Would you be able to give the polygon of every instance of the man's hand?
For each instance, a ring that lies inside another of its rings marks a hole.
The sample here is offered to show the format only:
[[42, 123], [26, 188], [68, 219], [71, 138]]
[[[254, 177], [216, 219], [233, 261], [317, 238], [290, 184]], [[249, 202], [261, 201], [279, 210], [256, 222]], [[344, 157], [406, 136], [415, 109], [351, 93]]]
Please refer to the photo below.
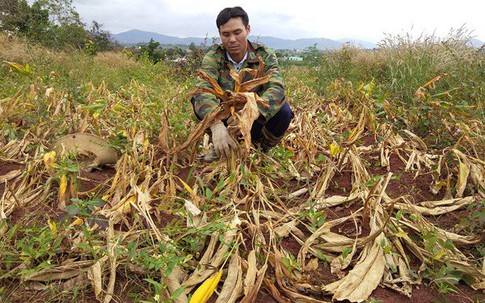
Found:
[[231, 150], [236, 148], [237, 146], [236, 142], [232, 138], [229, 134], [225, 125], [220, 121], [215, 123], [210, 127], [212, 134], [212, 139], [215, 151], [219, 155], [224, 157], [229, 158], [231, 154]]

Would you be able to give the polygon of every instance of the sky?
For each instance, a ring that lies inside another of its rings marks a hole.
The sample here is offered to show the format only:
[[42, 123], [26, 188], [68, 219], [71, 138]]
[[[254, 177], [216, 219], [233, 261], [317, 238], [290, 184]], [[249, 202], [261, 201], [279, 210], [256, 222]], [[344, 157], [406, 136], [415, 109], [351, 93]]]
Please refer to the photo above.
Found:
[[200, 0], [73, 0], [72, 2], [84, 23], [89, 24], [94, 20], [101, 24], [102, 28], [114, 34], [134, 29], [181, 37], [218, 37], [215, 21], [218, 13], [225, 7], [241, 6], [248, 13], [251, 27], [251, 35], [292, 39], [305, 38], [356, 39], [377, 43], [388, 36], [407, 35], [416, 38], [422, 35], [427, 36], [445, 37], [461, 28], [475, 38], [485, 42], [485, 31], [484, 2], [480, 0], [442, 1], [430, 0], [366, 0], [335, 0], [329, 1], [291, 0], [246, 0], [242, 1]]

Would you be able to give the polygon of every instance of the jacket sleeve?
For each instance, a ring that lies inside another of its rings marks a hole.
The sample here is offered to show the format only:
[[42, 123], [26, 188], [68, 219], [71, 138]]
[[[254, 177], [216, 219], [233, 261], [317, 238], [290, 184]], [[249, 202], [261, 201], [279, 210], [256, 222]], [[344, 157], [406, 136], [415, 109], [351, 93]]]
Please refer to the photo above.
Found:
[[[212, 94], [202, 92], [204, 93], [198, 93], [193, 97], [194, 105], [194, 110], [198, 116], [202, 119], [208, 114], [212, 113], [218, 106], [220, 102], [217, 97]], [[219, 72], [217, 66], [217, 55], [213, 49], [204, 56], [201, 67], [201, 70], [205, 72], [209, 76], [217, 81], [219, 77]], [[204, 80], [199, 77], [197, 81], [197, 87], [202, 87], [211, 88], [210, 84]]]
[[259, 106], [259, 111], [266, 121], [275, 115], [281, 108], [284, 104], [285, 100], [284, 90], [284, 86], [283, 81], [278, 63], [277, 58], [274, 52], [269, 49], [266, 49], [267, 54], [263, 60], [265, 67], [265, 74], [271, 74], [269, 81], [265, 86], [265, 90], [263, 92], [260, 96], [263, 99], [269, 104], [269, 108], [266, 108], [260, 105]]

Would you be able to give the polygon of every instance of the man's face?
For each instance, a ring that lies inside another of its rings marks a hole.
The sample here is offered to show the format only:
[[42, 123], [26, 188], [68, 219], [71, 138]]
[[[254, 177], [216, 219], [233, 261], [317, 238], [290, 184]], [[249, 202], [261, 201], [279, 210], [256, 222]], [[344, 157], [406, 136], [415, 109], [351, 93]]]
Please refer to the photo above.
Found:
[[238, 17], [239, 18], [232, 18], [226, 23], [220, 26], [219, 31], [220, 35], [223, 45], [229, 53], [232, 58], [237, 62], [239, 62], [243, 59], [248, 47], [247, 38], [250, 33], [250, 25], [244, 26], [242, 19]]

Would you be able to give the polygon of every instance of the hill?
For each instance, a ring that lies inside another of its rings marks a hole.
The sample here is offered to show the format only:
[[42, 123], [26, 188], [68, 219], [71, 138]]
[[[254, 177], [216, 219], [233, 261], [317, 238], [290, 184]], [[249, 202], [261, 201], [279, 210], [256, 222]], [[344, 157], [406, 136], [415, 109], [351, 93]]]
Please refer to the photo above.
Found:
[[478, 48], [483, 47], [484, 43], [485, 44], [484, 42], [474, 38], [472, 38], [471, 37], [470, 42], [473, 47], [477, 47]]
[[360, 48], [369, 49], [373, 49], [378, 47], [377, 44], [367, 41], [362, 40], [350, 39], [339, 39], [338, 42], [350, 44]]
[[[132, 30], [112, 35], [112, 38], [116, 41], [123, 44], [131, 44], [148, 43], [151, 38], [163, 45], [171, 44], [172, 45], [189, 45], [192, 43], [199, 45], [205, 43], [212, 43], [212, 41], [208, 41], [204, 38], [196, 37], [189, 37], [183, 38], [165, 35], [153, 32], [149, 32], [135, 29]], [[252, 41], [261, 43], [273, 49], [303, 49], [314, 46], [321, 50], [326, 49], [336, 49], [342, 46], [348, 40], [344, 40], [344, 42], [323, 38], [309, 38], [292, 40], [290, 39], [285, 39], [269, 36], [255, 36], [253, 35], [248, 37]], [[354, 45], [366, 48], [373, 48], [373, 44], [365, 41], [359, 41], [358, 43], [354, 43]]]
[[308, 47], [316, 46], [319, 50], [328, 49], [337, 49], [341, 47], [343, 43], [333, 40], [324, 38], [314, 38], [298, 39], [294, 40], [277, 38], [269, 36], [251, 36], [248, 38], [252, 41], [259, 42], [273, 49], [304, 49]]
[[148, 43], [153, 37], [153, 40], [162, 44], [183, 45], [189, 45], [193, 42], [198, 45], [199, 44], [204, 43], [204, 38], [193, 37], [183, 38], [165, 35], [153, 32], [143, 31], [136, 29], [112, 35], [113, 40], [123, 44], [131, 44]]

